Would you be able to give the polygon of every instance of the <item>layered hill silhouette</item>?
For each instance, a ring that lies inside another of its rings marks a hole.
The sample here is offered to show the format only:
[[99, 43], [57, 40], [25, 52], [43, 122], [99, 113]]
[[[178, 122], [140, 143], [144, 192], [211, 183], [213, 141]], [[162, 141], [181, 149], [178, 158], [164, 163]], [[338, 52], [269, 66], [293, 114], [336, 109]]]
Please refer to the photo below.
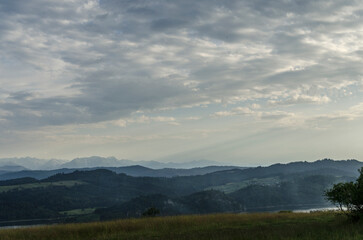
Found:
[[[199, 213], [258, 211], [319, 207], [328, 206], [328, 202], [323, 197], [324, 191], [335, 183], [354, 180], [358, 175], [358, 170], [362, 167], [363, 163], [355, 160], [336, 161], [326, 159], [314, 162], [297, 162], [286, 164], [276, 164], [268, 167], [223, 169], [222, 171], [217, 167], [193, 169], [201, 175], [159, 177], [129, 176], [133, 174], [145, 174], [156, 170], [144, 168], [139, 166], [126, 168], [130, 175], [116, 172], [121, 168], [76, 170], [68, 170], [73, 172], [61, 172], [54, 175], [39, 179], [28, 177], [0, 181], [0, 221], [41, 218], [55, 218], [61, 221], [82, 221], [90, 217], [94, 219], [105, 219], [142, 216], [144, 212], [153, 207], [158, 209], [160, 215], [169, 215]], [[86, 216], [74, 212], [82, 212], [81, 209], [90, 209]], [[165, 171], [185, 171], [179, 169]], [[205, 174], [200, 171], [209, 172]]]
[[183, 162], [179, 163], [171, 162], [145, 161], [133, 161], [125, 159], [118, 159], [114, 157], [106, 157], [92, 156], [90, 157], [76, 158], [70, 161], [63, 160], [57, 159], [41, 159], [28, 157], [20, 158], [0, 158], [0, 168], [4, 166], [21, 166], [27, 169], [32, 170], [52, 170], [64, 168], [88, 168], [111, 167], [121, 167], [138, 165], [153, 169], [172, 168], [193, 168], [209, 166], [218, 166], [222, 164], [214, 161], [206, 160], [195, 160], [187, 162]]
[[130, 176], [139, 177], [167, 177], [184, 176], [201, 175], [218, 171], [228, 170], [235, 169], [247, 169], [243, 167], [229, 166], [214, 166], [202, 167], [187, 169], [176, 169], [172, 168], [154, 169], [149, 168], [138, 165], [133, 166], [119, 167], [105, 167], [83, 168], [64, 168], [52, 170], [30, 170], [10, 171], [6, 171], [0, 172], [0, 180], [7, 180], [11, 179], [29, 177], [34, 178], [39, 180], [44, 179], [56, 174], [61, 173], [71, 173], [75, 171], [90, 171], [98, 169], [104, 169], [112, 171], [116, 173], [122, 173], [126, 174]]
[[153, 169], [170, 168], [192, 168], [209, 166], [214, 165], [220, 165], [220, 163], [214, 161], [204, 160], [197, 160], [186, 162], [178, 163], [170, 162], [146, 161], [134, 161], [123, 159], [119, 160], [114, 157], [107, 157], [107, 158], [96, 156], [81, 158], [77, 158], [65, 163], [58, 166], [58, 168], [85, 168], [108, 167], [121, 167], [138, 165]]

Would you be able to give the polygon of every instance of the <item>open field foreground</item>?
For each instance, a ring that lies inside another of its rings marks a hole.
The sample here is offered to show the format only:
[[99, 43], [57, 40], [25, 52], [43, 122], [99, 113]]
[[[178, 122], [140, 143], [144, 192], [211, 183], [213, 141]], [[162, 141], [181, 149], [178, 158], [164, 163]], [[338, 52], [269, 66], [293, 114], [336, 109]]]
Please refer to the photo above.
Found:
[[36, 240], [49, 239], [55, 240], [59, 239], [80, 240], [97, 240], [102, 239], [106, 240], [119, 239], [310, 239], [340, 239], [363, 239], [363, 223], [351, 223], [343, 216], [336, 213], [327, 213], [317, 212], [315, 213], [277, 213], [243, 214], [223, 214], [149, 218], [120, 220], [115, 221], [91, 223], [57, 225], [15, 229], [4, 229], [0, 231], [0, 239], [5, 240], [19, 240], [32, 239]]

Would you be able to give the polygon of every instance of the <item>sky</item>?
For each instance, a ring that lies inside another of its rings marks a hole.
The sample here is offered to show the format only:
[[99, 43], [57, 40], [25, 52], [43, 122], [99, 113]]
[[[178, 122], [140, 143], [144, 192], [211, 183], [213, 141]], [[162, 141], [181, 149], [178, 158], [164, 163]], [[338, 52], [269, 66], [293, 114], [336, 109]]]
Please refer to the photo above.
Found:
[[0, 157], [25, 157], [69, 159], [90, 156], [114, 156], [120, 159], [171, 161], [178, 162], [205, 159], [242, 165], [264, 165], [277, 162], [310, 161], [325, 158], [363, 160], [362, 136], [363, 126], [363, 1], [330, 0], [197, 0], [89, 0], [48, 1], [44, 0], [0, 0]]

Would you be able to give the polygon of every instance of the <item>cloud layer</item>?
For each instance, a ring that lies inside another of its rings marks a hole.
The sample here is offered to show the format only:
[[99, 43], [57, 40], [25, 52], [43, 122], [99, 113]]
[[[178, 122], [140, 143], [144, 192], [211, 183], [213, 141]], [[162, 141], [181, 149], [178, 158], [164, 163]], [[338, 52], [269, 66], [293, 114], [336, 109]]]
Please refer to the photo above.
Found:
[[[344, 111], [360, 104], [362, 99], [363, 53], [363, 3], [359, 1], [285, 1], [239, 1], [235, 0], [215, 1], [181, 1], [151, 0], [118, 1], [114, 0], [68, 1], [25, 0], [21, 1], [0, 1], [0, 127], [1, 134], [18, 138], [24, 138], [23, 132], [38, 131], [47, 127], [70, 127], [85, 124], [104, 124], [128, 126], [144, 116], [148, 123], [162, 123], [179, 125], [188, 118], [200, 119], [213, 118], [209, 125], [223, 117], [241, 117], [246, 120], [269, 119], [270, 124], [285, 122], [289, 125], [310, 126], [308, 122], [320, 117], [341, 115]], [[252, 109], [252, 104], [259, 105], [259, 109]], [[355, 113], [354, 120], [362, 116]]]

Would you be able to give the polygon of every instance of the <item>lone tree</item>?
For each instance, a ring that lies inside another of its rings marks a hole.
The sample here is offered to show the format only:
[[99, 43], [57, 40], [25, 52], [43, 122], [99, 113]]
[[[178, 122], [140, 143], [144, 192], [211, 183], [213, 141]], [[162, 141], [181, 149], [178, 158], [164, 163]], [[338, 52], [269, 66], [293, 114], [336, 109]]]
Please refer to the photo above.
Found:
[[363, 166], [359, 171], [360, 175], [356, 181], [354, 182], [340, 183], [336, 184], [330, 189], [325, 192], [325, 195], [328, 200], [339, 207], [339, 209], [356, 220], [357, 220], [363, 216]]

